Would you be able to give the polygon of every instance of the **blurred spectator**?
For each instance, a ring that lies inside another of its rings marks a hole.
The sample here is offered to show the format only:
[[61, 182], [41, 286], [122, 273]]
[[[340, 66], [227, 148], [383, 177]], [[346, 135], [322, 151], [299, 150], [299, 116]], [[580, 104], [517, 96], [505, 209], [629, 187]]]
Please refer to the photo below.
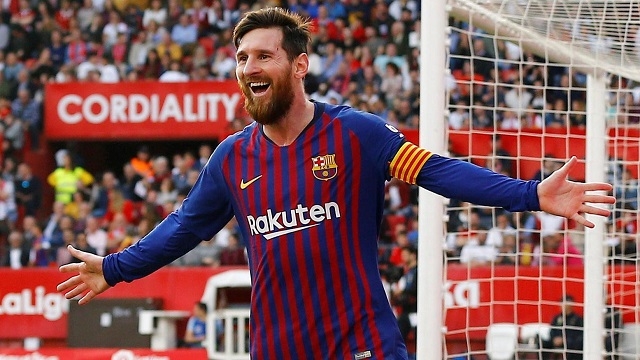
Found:
[[240, 239], [238, 238], [238, 234], [234, 232], [235, 233], [231, 233], [228, 239], [228, 245], [222, 249], [219, 255], [219, 265], [221, 266], [248, 265], [244, 246], [240, 243]]
[[69, 251], [68, 251], [66, 247], [70, 245], [76, 247], [76, 235], [72, 229], [65, 229], [62, 233], [63, 245], [57, 249], [55, 256], [55, 261], [57, 266], [65, 265], [72, 262], [73, 258]]
[[184, 337], [184, 343], [185, 347], [194, 348], [199, 348], [204, 347], [204, 341], [206, 337], [207, 304], [199, 302], [194, 305], [193, 314], [188, 320]]
[[507, 235], [516, 235], [516, 229], [512, 225], [509, 217], [509, 213], [505, 211], [501, 211], [496, 213], [495, 218], [495, 225], [489, 229], [487, 236], [487, 245], [492, 245], [498, 248], [502, 246], [504, 237]]
[[150, 49], [154, 46], [148, 39], [146, 32], [142, 31], [137, 34], [132, 38], [132, 42], [128, 51], [127, 63], [130, 67], [136, 71], [139, 71], [146, 62], [148, 53]]
[[25, 216], [37, 216], [37, 214], [42, 202], [43, 190], [41, 180], [33, 175], [30, 165], [24, 162], [18, 165], [17, 170], [17, 175], [15, 181], [15, 196], [17, 205], [21, 208]]
[[495, 261], [497, 254], [497, 250], [495, 246], [486, 243], [487, 237], [487, 233], [486, 229], [480, 228], [476, 235], [475, 240], [468, 240], [462, 247], [460, 254], [460, 262], [472, 266], [487, 265]]
[[13, 114], [9, 113], [4, 118], [2, 122], [1, 131], [3, 132], [2, 147], [2, 155], [9, 157], [21, 157], [24, 143], [24, 130], [23, 123], [19, 120], [15, 118]]
[[621, 178], [614, 188], [614, 195], [616, 198], [616, 203], [615, 205], [616, 209], [623, 209], [627, 208], [632, 209], [638, 209], [638, 186], [639, 188], [638, 180], [633, 175], [629, 167], [625, 167], [621, 172]]
[[518, 249], [516, 235], [515, 233], [506, 233], [502, 238], [502, 242], [497, 251], [497, 255], [495, 261], [495, 265], [514, 265], [518, 264]]
[[30, 258], [30, 249], [24, 241], [23, 235], [21, 232], [13, 230], [9, 235], [8, 240], [9, 244], [8, 248], [3, 251], [0, 262], [0, 266], [7, 267], [14, 269], [20, 269], [28, 266]]
[[55, 20], [58, 25], [63, 31], [68, 31], [70, 28], [70, 24], [71, 20], [76, 16], [75, 10], [70, 0], [60, 0], [59, 7], [55, 14]]
[[18, 91], [18, 96], [11, 104], [11, 113], [22, 123], [23, 123], [29, 132], [30, 141], [32, 150], [36, 150], [40, 148], [40, 133], [42, 130], [42, 117], [40, 113], [40, 104], [32, 98], [29, 89], [21, 88]]
[[172, 38], [170, 33], [164, 33], [159, 44], [156, 47], [157, 52], [161, 59], [165, 55], [169, 56], [170, 60], [175, 61], [179, 63], [182, 59], [183, 55], [182, 47], [178, 43], [174, 42]]
[[531, 180], [537, 180], [541, 181], [550, 176], [554, 172], [560, 168], [562, 163], [556, 159], [555, 159], [554, 155], [550, 154], [545, 154], [542, 161], [542, 168], [535, 173]]
[[181, 46], [185, 49], [185, 46], [193, 46], [197, 42], [198, 36], [198, 29], [197, 25], [192, 22], [187, 14], [181, 14], [178, 24], [174, 25], [171, 30], [171, 39], [176, 43]]
[[406, 246], [402, 248], [403, 266], [405, 270], [403, 277], [400, 279], [398, 288], [394, 290], [392, 297], [392, 304], [396, 306], [399, 310], [398, 321], [398, 325], [403, 338], [406, 342], [411, 329], [415, 327], [410, 318], [413, 314], [417, 312], [417, 298], [418, 276], [417, 248], [412, 246]]
[[85, 191], [89, 185], [93, 184], [94, 178], [90, 173], [83, 168], [74, 164], [71, 154], [67, 152], [63, 156], [63, 164], [47, 176], [47, 182], [55, 189], [55, 200], [64, 204], [71, 202], [73, 194], [77, 191]]
[[537, 266], [545, 266], [549, 265], [554, 266], [578, 266], [583, 264], [582, 255], [580, 251], [573, 245], [570, 238], [560, 231], [543, 231], [541, 234], [541, 243], [534, 248], [532, 265]]
[[144, 28], [148, 27], [150, 22], [153, 21], [160, 25], [165, 25], [167, 18], [168, 13], [166, 8], [162, 6], [162, 0], [151, 0], [150, 7], [146, 8], [143, 13], [142, 24]]
[[499, 134], [494, 134], [493, 139], [491, 143], [491, 150], [487, 157], [487, 163], [486, 167], [498, 173], [513, 177], [513, 160], [514, 156], [511, 154], [504, 148], [501, 135]]
[[216, 50], [215, 55], [211, 63], [211, 71], [214, 76], [216, 80], [226, 80], [235, 78], [235, 70], [236, 62], [234, 57], [230, 56], [226, 48], [220, 48]]
[[76, 19], [78, 20], [78, 24], [81, 29], [85, 29], [89, 27], [95, 15], [99, 14], [97, 10], [93, 5], [93, 0], [82, 0], [82, 4], [79, 8], [76, 13]]
[[574, 299], [573, 296], [567, 295], [561, 299], [561, 312], [554, 316], [550, 323], [551, 327], [550, 334], [550, 340], [542, 342], [545, 349], [553, 349], [558, 351], [543, 353], [544, 359], [555, 359], [558, 354], [561, 359], [572, 360], [583, 359], [582, 348], [583, 350], [583, 318], [573, 310]]
[[168, 69], [160, 75], [159, 80], [161, 82], [186, 82], [190, 79], [188, 74], [184, 73], [182, 66], [180, 62], [176, 60], [171, 60], [169, 69]]
[[107, 254], [108, 240], [107, 232], [100, 227], [100, 223], [99, 219], [93, 216], [89, 216], [87, 219], [85, 234], [87, 239], [87, 243], [92, 247], [96, 249], [97, 255], [104, 256]]
[[147, 57], [145, 62], [140, 68], [138, 72], [140, 79], [157, 80], [160, 76], [162, 74], [163, 68], [157, 49], [153, 48], [148, 50]]
[[[88, 244], [87, 237], [88, 236], [84, 233], [78, 233], [76, 236], [76, 244], [75, 246], [77, 249], [97, 255], [97, 251], [95, 248]], [[73, 257], [72, 262], [76, 263], [81, 262], [81, 260]]]
[[44, 223], [43, 236], [42, 247], [45, 249], [50, 249], [53, 247], [61, 246], [62, 242], [62, 228], [61, 224], [62, 220], [65, 216], [64, 211], [66, 205], [62, 202], [58, 201], [54, 201], [53, 206], [53, 210], [51, 214], [48, 219]]
[[[82, 37], [82, 34], [80, 29], [75, 28], [70, 30], [68, 37], [66, 49], [65, 59], [64, 63], [76, 66], [86, 61], [89, 50], [89, 47], [86, 42]], [[103, 30], [101, 28], [95, 31], [101, 32]]]
[[100, 218], [105, 216], [108, 210], [110, 199], [110, 193], [118, 188], [118, 181], [115, 175], [112, 171], [106, 171], [102, 174], [100, 182], [95, 182], [91, 192], [91, 202], [93, 206], [92, 215]]
[[113, 10], [109, 14], [108, 21], [102, 30], [102, 43], [108, 51], [116, 43], [118, 34], [123, 33], [129, 35], [130, 31], [126, 23], [123, 22], [121, 16], [118, 11]]

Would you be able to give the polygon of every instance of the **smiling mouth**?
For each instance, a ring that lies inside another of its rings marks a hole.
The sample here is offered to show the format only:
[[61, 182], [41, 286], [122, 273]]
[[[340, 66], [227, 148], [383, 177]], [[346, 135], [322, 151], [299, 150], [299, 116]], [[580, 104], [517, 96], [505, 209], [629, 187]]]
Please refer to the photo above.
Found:
[[249, 82], [249, 87], [255, 95], [261, 95], [265, 93], [269, 88], [270, 87], [270, 83], [266, 82]]

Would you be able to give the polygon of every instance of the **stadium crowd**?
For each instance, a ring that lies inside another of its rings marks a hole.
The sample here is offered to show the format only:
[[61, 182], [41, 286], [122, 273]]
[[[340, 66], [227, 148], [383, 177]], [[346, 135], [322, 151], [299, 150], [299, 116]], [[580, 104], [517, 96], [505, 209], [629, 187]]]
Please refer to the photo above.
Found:
[[[3, 0], [0, 27], [0, 109], [3, 160], [0, 188], [0, 265], [15, 268], [30, 266], [55, 266], [74, 261], [63, 248], [68, 244], [103, 255], [133, 244], [180, 204], [213, 148], [204, 143], [196, 153], [151, 154], [145, 146], [119, 169], [105, 169], [98, 175], [82, 169], [83, 155], [63, 149], [56, 154], [57, 169], [45, 179], [36, 178], [22, 155], [29, 151], [38, 151], [43, 123], [44, 84], [54, 82], [213, 81], [235, 79], [235, 49], [231, 41], [233, 25], [246, 11], [276, 4], [308, 16], [313, 22], [313, 42], [308, 50], [311, 69], [305, 85], [311, 99], [350, 106], [376, 114], [400, 129], [417, 129], [419, 121], [420, 0], [289, 0], [282, 4], [267, 0]], [[535, 65], [535, 57], [512, 44], [498, 41], [496, 52], [480, 32], [459, 23], [450, 35], [449, 126], [453, 129], [508, 129], [585, 126], [585, 77], [564, 67]], [[485, 209], [454, 201], [449, 215], [447, 244], [449, 257], [464, 264], [581, 265], [581, 230], [554, 217], [541, 214], [516, 215], [493, 209]], [[387, 184], [387, 205], [380, 241], [380, 271], [392, 287], [411, 265], [417, 242], [417, 189], [394, 179]], [[247, 263], [234, 221], [222, 232], [176, 261], [174, 265], [211, 266]], [[487, 166], [513, 176], [511, 161], [497, 139]], [[627, 174], [623, 181], [627, 185], [615, 194], [631, 209], [637, 209], [637, 180]], [[40, 219], [37, 214], [48, 186], [55, 192], [55, 201], [49, 216]], [[635, 241], [618, 240], [615, 251], [635, 256]], [[635, 216], [617, 225], [632, 237], [637, 228]], [[631, 107], [640, 100], [640, 96], [617, 98], [612, 104]], [[542, 179], [558, 167], [551, 159], [535, 178]], [[633, 122], [638, 119], [629, 115], [624, 121]], [[633, 113], [619, 108], [615, 114]], [[237, 119], [239, 127], [250, 119]], [[620, 79], [619, 86], [632, 86]]]

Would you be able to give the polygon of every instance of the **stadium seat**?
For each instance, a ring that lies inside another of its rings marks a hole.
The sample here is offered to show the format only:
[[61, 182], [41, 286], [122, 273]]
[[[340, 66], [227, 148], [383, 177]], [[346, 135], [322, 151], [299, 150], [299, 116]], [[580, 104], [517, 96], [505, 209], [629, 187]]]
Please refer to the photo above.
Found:
[[511, 323], [496, 323], [489, 326], [486, 337], [486, 349], [487, 357], [491, 360], [509, 360], [515, 358], [518, 340], [518, 325]]

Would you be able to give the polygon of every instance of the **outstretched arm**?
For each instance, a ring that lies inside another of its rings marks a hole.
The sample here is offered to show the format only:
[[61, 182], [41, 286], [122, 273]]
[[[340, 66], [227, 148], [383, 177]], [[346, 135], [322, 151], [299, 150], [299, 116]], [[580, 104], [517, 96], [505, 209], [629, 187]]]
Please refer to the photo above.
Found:
[[612, 188], [611, 184], [601, 183], [579, 183], [568, 180], [568, 174], [577, 162], [576, 157], [572, 157], [563, 167], [544, 180], [538, 185], [537, 192], [541, 210], [551, 214], [565, 217], [573, 220], [589, 228], [593, 228], [595, 224], [585, 219], [584, 214], [591, 214], [603, 216], [607, 216], [611, 213], [609, 210], [590, 205], [587, 203], [613, 204], [616, 199], [612, 196], [601, 194], [592, 194], [591, 192], [596, 191], [609, 192]]
[[432, 154], [412, 144], [405, 143], [406, 151], [400, 150], [390, 165], [391, 175], [411, 183], [416, 183], [426, 189], [446, 197], [464, 201], [479, 205], [502, 207], [510, 211], [543, 211], [571, 219], [588, 227], [595, 225], [584, 218], [584, 214], [592, 214], [607, 217], [611, 211], [588, 204], [612, 204], [616, 201], [614, 197], [602, 194], [594, 194], [593, 191], [611, 191], [612, 185], [603, 183], [579, 183], [567, 180], [569, 172], [578, 161], [574, 156], [560, 169], [542, 182], [514, 179], [467, 162]]

